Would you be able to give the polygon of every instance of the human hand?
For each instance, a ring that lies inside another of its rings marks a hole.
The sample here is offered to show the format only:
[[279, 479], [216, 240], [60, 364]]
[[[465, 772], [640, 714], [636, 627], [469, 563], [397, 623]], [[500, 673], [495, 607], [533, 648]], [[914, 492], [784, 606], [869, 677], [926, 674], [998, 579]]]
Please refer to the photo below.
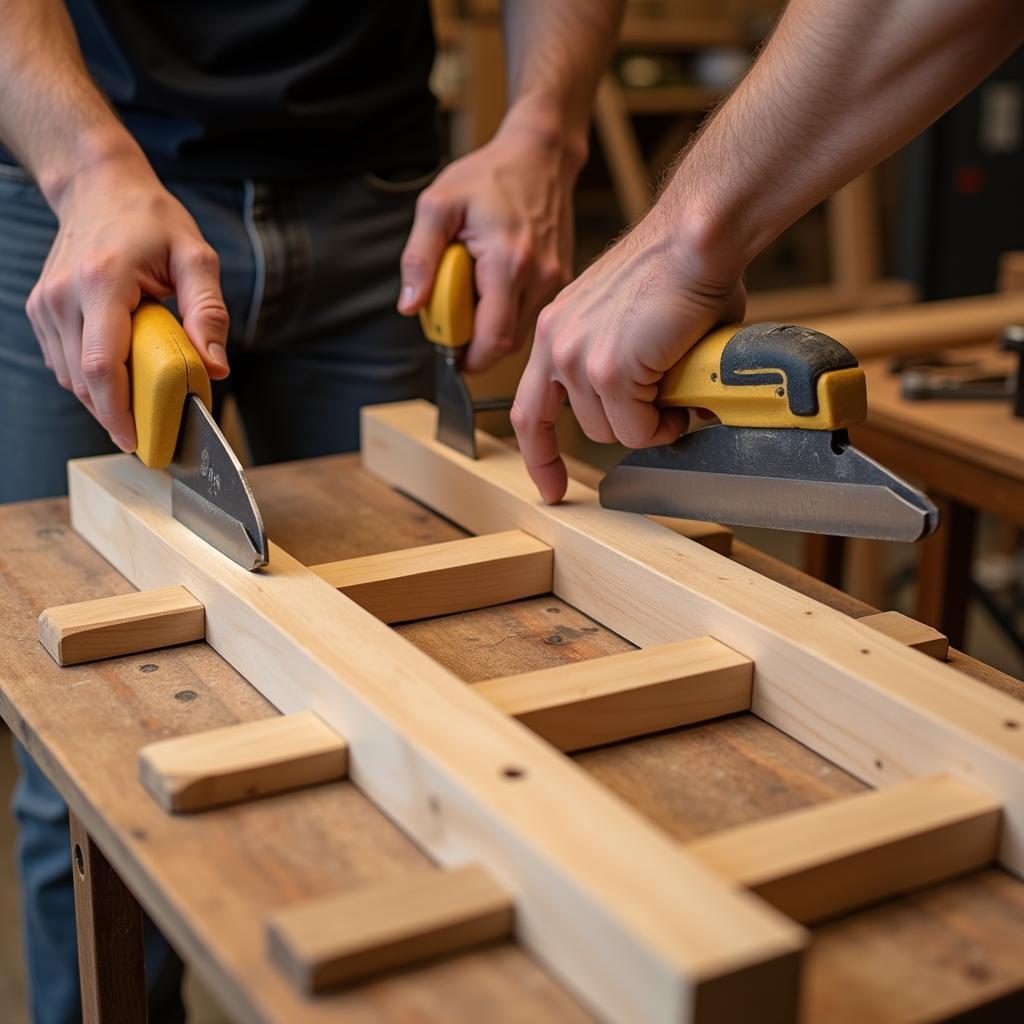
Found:
[[540, 313], [531, 356], [517, 391], [511, 418], [528, 471], [545, 501], [553, 504], [564, 496], [568, 477], [559, 450], [554, 424], [567, 394], [581, 428], [590, 439], [604, 443], [617, 441], [633, 449], [672, 442], [688, 430], [690, 410], [656, 406], [659, 380], [694, 344], [719, 323], [742, 320], [746, 299], [739, 269], [710, 271], [710, 263], [698, 255], [702, 247], [687, 245], [678, 227], [656, 205], [647, 216], [564, 290]]
[[462, 361], [465, 372], [480, 372], [523, 345], [541, 308], [570, 277], [573, 240], [570, 194], [585, 154], [571, 149], [557, 133], [543, 131], [527, 114], [511, 112], [492, 141], [446, 168], [419, 197], [413, 226], [401, 259], [402, 287], [397, 309], [406, 316], [416, 314], [429, 300], [438, 264], [447, 245], [456, 238], [464, 242], [474, 260], [476, 288], [479, 298], [474, 325], [474, 334]]
[[28, 298], [26, 309], [47, 364], [63, 387], [74, 392], [123, 451], [134, 451], [136, 438], [126, 363], [130, 349], [131, 315], [144, 295], [162, 299], [175, 294], [184, 328], [212, 378], [220, 379], [229, 374], [225, 348], [229, 318], [220, 290], [218, 258], [185, 208], [165, 190], [145, 161], [132, 159], [93, 166], [76, 176], [55, 205], [60, 227], [41, 275]]

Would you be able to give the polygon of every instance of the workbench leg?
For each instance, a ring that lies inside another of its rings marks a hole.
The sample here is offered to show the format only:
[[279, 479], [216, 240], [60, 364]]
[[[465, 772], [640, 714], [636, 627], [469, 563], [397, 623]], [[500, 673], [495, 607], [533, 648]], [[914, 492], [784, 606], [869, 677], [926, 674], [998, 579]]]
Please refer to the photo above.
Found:
[[932, 498], [939, 510], [940, 524], [935, 533], [922, 543], [919, 558], [915, 618], [937, 629], [948, 637], [951, 646], [963, 650], [967, 609], [970, 592], [970, 577], [976, 516], [974, 509], [945, 496], [932, 494]]
[[143, 918], [141, 908], [75, 815], [70, 816], [80, 979], [83, 1008], [83, 1024], [146, 1024], [147, 1004], [143, 947]]
[[816, 534], [804, 534], [803, 539], [802, 564], [801, 568], [806, 573], [837, 589], [842, 589], [845, 547], [844, 538], [840, 537]]

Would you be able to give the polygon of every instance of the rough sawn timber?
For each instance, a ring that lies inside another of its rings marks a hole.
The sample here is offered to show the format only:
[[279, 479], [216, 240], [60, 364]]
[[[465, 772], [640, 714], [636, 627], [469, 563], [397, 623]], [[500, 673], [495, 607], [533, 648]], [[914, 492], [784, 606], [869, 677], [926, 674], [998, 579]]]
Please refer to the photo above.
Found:
[[520, 528], [555, 548], [554, 593], [635, 644], [648, 646], [696, 636], [711, 636], [755, 662], [752, 712], [868, 783], [878, 786], [945, 771], [997, 797], [1005, 811], [998, 860], [1019, 875], [1024, 875], [1024, 710], [1018, 701], [975, 683], [956, 671], [836, 611], [645, 520], [641, 515], [601, 508], [594, 490], [570, 480], [565, 502], [555, 507], [542, 504], [517, 452], [478, 430], [479, 460], [471, 460], [434, 440], [436, 409], [424, 401], [365, 408], [362, 429], [364, 465], [391, 484], [474, 533]]
[[348, 740], [350, 779], [443, 866], [455, 867], [477, 860], [516, 900], [516, 937], [604, 1019], [633, 1023], [683, 1021], [792, 1020], [796, 1012], [799, 954], [807, 938], [802, 929], [755, 898], [729, 885], [568, 759], [491, 706], [454, 675], [273, 544], [267, 569], [246, 573], [174, 520], [170, 512], [170, 480], [128, 456], [108, 456], [68, 464], [72, 526], [138, 588], [183, 584], [206, 608], [206, 641], [284, 713], [313, 710]]

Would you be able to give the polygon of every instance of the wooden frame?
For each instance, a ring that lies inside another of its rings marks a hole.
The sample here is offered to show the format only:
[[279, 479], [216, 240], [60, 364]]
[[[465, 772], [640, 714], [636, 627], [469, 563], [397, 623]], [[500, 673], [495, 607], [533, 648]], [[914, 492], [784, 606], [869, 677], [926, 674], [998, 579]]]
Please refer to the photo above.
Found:
[[[807, 934], [785, 916], [737, 887], [762, 883], [719, 874], [704, 856], [671, 840], [534, 735], [386, 626], [276, 546], [263, 573], [242, 573], [170, 517], [168, 481], [127, 456], [72, 462], [69, 473], [73, 526], [138, 587], [183, 586], [205, 609], [207, 641], [283, 712], [314, 711], [346, 741], [351, 779], [445, 868], [479, 864], [512, 899], [517, 937], [604, 1019], [627, 1021], [793, 1020], [798, 1002], [798, 962]], [[553, 591], [643, 647], [706, 637], [738, 654], [736, 670], [753, 661], [752, 710], [876, 786], [945, 772], [957, 780], [909, 830], [893, 826], [889, 800], [859, 804], [888, 853], [820, 840], [816, 859], [778, 866], [770, 883], [785, 890], [790, 873], [835, 886], [851, 856], [887, 866], [879, 882], [854, 896], [854, 903], [935, 880], [907, 863], [904, 851], [962, 836], [963, 850], [943, 871], [963, 871], [998, 858], [1018, 874], [1023, 864], [1024, 747], [1018, 702], [965, 681], [958, 673], [889, 637], [753, 573], [642, 517], [599, 509], [593, 490], [573, 484], [566, 504], [552, 509], [539, 504], [516, 452], [480, 433], [481, 460], [472, 462], [433, 441], [435, 411], [424, 403], [405, 403], [364, 412], [364, 458], [368, 468], [478, 534], [517, 529], [554, 550]], [[846, 908], [851, 898], [831, 891], [811, 906]], [[793, 836], [814, 836], [812, 815], [798, 820]]]

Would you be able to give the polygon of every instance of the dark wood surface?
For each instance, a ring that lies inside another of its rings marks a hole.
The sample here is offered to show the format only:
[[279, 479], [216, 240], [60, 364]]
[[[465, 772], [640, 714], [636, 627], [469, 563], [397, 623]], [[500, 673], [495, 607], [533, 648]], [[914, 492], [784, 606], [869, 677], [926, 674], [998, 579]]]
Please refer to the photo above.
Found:
[[[83, 1024], [146, 1024], [147, 1012], [143, 949], [143, 920], [140, 906], [76, 816], [72, 815], [70, 824]], [[116, 937], [116, 942], [107, 941], [111, 935]]]
[[[482, 950], [312, 1001], [298, 997], [270, 965], [262, 926], [268, 910], [307, 897], [330, 894], [425, 867], [425, 857], [352, 786], [344, 781], [192, 817], [169, 817], [137, 783], [136, 751], [151, 740], [268, 716], [268, 703], [203, 643], [59, 670], [36, 640], [36, 615], [50, 605], [127, 592], [131, 587], [69, 529], [65, 500], [0, 507], [4, 587], [0, 588], [0, 710], [69, 801], [131, 887], [224, 1006], [237, 1020], [314, 1021], [583, 1021], [589, 1016], [513, 943]], [[1024, 885], [995, 869], [820, 926], [805, 971], [804, 1020], [832, 1024], [940, 1019], [1009, 993], [1011, 1012], [1024, 1012]], [[860, 790], [860, 782], [749, 714], [579, 754], [584, 767], [672, 834], [684, 839]], [[254, 470], [252, 480], [271, 538], [307, 564], [456, 538], [462, 531], [362, 473], [354, 456], [331, 458]], [[468, 681], [623, 651], [629, 644], [565, 604], [549, 596], [399, 627], [407, 637]], [[857, 616], [872, 609], [739, 543], [734, 557], [748, 565]], [[954, 653], [953, 664], [981, 680], [1024, 698], [1023, 684]]]

